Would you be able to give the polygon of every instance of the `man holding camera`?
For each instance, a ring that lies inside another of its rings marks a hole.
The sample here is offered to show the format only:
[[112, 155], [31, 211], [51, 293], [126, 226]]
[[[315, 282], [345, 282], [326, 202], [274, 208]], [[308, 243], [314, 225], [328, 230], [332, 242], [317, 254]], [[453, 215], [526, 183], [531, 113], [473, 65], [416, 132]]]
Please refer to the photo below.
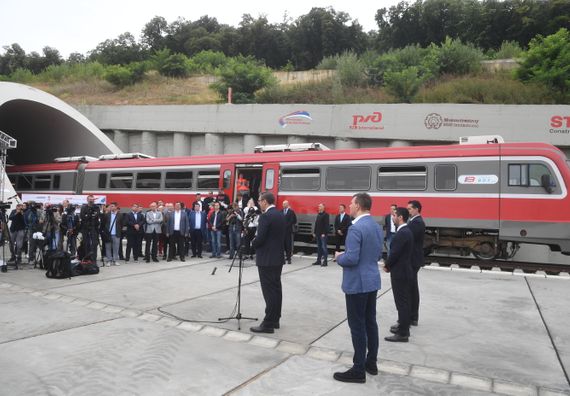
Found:
[[41, 249], [43, 245], [43, 239], [34, 238], [34, 233], [42, 232], [46, 217], [45, 213], [42, 208], [42, 204], [31, 201], [30, 202], [27, 209], [24, 214], [24, 219], [26, 226], [27, 233], [29, 241], [28, 257], [28, 263], [36, 265], [35, 255], [36, 257], [36, 249], [39, 248]]
[[80, 227], [85, 247], [85, 254], [84, 259], [90, 260], [96, 263], [97, 259], [97, 248], [99, 239], [98, 235], [100, 223], [100, 208], [96, 205], [94, 196], [90, 194], [87, 198], [87, 204], [82, 205], [80, 213]]
[[17, 204], [16, 208], [10, 213], [9, 220], [11, 221], [10, 230], [13, 247], [16, 266], [21, 265], [21, 255], [23, 246], [24, 238], [26, 227], [24, 219], [23, 206], [22, 204]]
[[68, 204], [64, 206], [64, 211], [61, 224], [63, 234], [66, 238], [66, 246], [65, 251], [68, 251], [72, 256], [76, 256], [77, 246], [77, 237], [79, 228], [80, 220], [79, 215], [75, 213], [75, 206]]

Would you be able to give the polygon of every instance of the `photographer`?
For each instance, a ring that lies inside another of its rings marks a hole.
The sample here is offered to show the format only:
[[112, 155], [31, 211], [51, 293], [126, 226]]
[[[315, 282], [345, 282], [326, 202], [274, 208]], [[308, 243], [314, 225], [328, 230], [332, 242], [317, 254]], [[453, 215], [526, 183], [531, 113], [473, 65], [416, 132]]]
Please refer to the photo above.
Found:
[[100, 221], [100, 209], [95, 203], [95, 199], [93, 195], [88, 195], [87, 199], [87, 203], [82, 206], [80, 213], [80, 228], [85, 248], [85, 254], [84, 259], [91, 260], [96, 263], [97, 257], [97, 248], [99, 240], [98, 236]]
[[10, 213], [9, 220], [11, 221], [10, 230], [12, 240], [13, 244], [12, 250], [14, 250], [13, 254], [15, 258], [15, 262], [17, 267], [21, 262], [21, 257], [26, 227], [24, 219], [23, 204], [18, 204], [14, 210]]
[[241, 211], [237, 202], [234, 202], [228, 211], [225, 220], [228, 227], [230, 247], [229, 254], [229, 259], [233, 259], [235, 254], [239, 252], [241, 239], [241, 235], [243, 227], [243, 215]]
[[42, 232], [46, 220], [46, 216], [41, 203], [36, 203], [33, 201], [29, 201], [28, 208], [24, 214], [24, 220], [29, 241], [28, 258], [28, 263], [36, 265], [35, 255], [36, 257], [36, 249], [39, 247], [43, 251], [43, 239], [38, 239], [33, 237], [35, 233]]
[[246, 254], [250, 256], [251, 259], [253, 259], [254, 250], [251, 246], [251, 241], [254, 239], [257, 229], [260, 212], [256, 205], [252, 197], [248, 202], [247, 206], [244, 210], [244, 222], [243, 220], [244, 227], [243, 231], [244, 243], [244, 247]]
[[46, 215], [47, 221], [44, 229], [44, 233], [48, 242], [48, 250], [62, 250], [62, 245], [61, 230], [62, 218], [61, 207], [58, 205], [51, 205], [46, 208]]
[[77, 246], [77, 235], [78, 235], [80, 219], [78, 214], [75, 213], [75, 206], [68, 204], [62, 216], [62, 220], [61, 225], [62, 232], [66, 239], [65, 246], [65, 251], [69, 252], [72, 256], [76, 256]]

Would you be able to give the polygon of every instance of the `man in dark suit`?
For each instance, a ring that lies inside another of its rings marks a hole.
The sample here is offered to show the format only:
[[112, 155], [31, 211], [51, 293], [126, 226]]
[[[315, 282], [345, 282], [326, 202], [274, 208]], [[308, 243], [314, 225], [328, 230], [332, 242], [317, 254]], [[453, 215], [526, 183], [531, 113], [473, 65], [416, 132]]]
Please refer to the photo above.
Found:
[[392, 240], [390, 254], [387, 259], [385, 265], [385, 271], [390, 273], [392, 289], [398, 314], [398, 324], [391, 327], [390, 330], [395, 335], [389, 337], [385, 337], [385, 341], [398, 342], [408, 342], [409, 335], [411, 298], [411, 282], [413, 275], [412, 265], [413, 235], [407, 224], [409, 216], [407, 209], [399, 206], [392, 217], [397, 230]]
[[392, 217], [397, 207], [397, 204], [391, 204], [390, 208], [390, 212], [384, 216], [384, 230], [385, 242], [387, 250], [387, 257], [390, 251], [390, 246], [392, 238], [396, 231], [395, 226], [393, 222]]
[[131, 251], [132, 249], [134, 261], [137, 262], [142, 249], [142, 242], [144, 235], [145, 216], [139, 211], [139, 204], [133, 204], [131, 208], [132, 210], [128, 213], [126, 218], [127, 232], [127, 244], [125, 256], [125, 261], [128, 262], [130, 258]]
[[189, 222], [189, 230], [191, 242], [192, 253], [191, 257], [195, 257], [202, 258], [202, 250], [203, 238], [207, 231], [206, 220], [207, 214], [202, 210], [201, 205], [197, 202], [195, 202], [193, 208], [195, 209], [188, 214]]
[[336, 246], [335, 251], [340, 252], [341, 250], [341, 246], [345, 245], [346, 238], [348, 229], [351, 224], [351, 220], [350, 216], [345, 213], [346, 208], [344, 204], [339, 204], [339, 214], [335, 217], [334, 226], [335, 232]]
[[194, 210], [195, 205], [198, 204], [200, 208], [201, 211], [206, 211], [207, 213], [207, 205], [202, 198], [201, 193], [196, 193], [196, 200], [193, 202], [191, 207], [189, 208], [191, 211]]
[[188, 216], [182, 208], [181, 202], [175, 202], [175, 209], [168, 217], [168, 222], [166, 228], [166, 234], [170, 242], [169, 253], [167, 261], [170, 262], [174, 257], [176, 251], [180, 257], [180, 261], [184, 261], [185, 253], [184, 246], [185, 238], [188, 234]]
[[290, 207], [289, 203], [286, 199], [283, 203], [283, 213], [285, 217], [286, 224], [285, 241], [284, 248], [285, 252], [285, 256], [287, 264], [291, 264], [291, 258], [293, 249], [294, 239], [294, 235], [296, 231], [297, 219], [296, 214], [292, 208]]
[[273, 194], [269, 192], [265, 192], [260, 195], [259, 204], [264, 213], [260, 217], [256, 236], [251, 245], [256, 249], [256, 263], [258, 270], [262, 292], [266, 304], [265, 317], [259, 326], [251, 327], [251, 331], [257, 333], [274, 333], [274, 329], [279, 329], [282, 305], [282, 294], [281, 275], [284, 262], [283, 248], [284, 244], [286, 224], [284, 214], [275, 208], [275, 198]]
[[102, 215], [101, 229], [101, 233], [105, 248], [106, 266], [115, 265], [120, 265], [119, 260], [119, 251], [123, 222], [123, 217], [119, 211], [117, 206], [114, 202], [110, 204], [110, 211]]
[[383, 240], [381, 228], [370, 215], [370, 211], [372, 203], [371, 197], [365, 193], [358, 193], [353, 196], [350, 206], [350, 214], [355, 217], [353, 224], [348, 230], [345, 253], [335, 252], [336, 261], [343, 269], [342, 289], [345, 294], [347, 318], [351, 333], [354, 350], [353, 367], [345, 372], [338, 372], [334, 374], [334, 379], [344, 382], [364, 383], [366, 380], [365, 371], [374, 376], [378, 374], [377, 361], [378, 348], [379, 344], [376, 316], [376, 307], [377, 293], [381, 285], [378, 267], [378, 258], [382, 253], [382, 246]]
[[418, 277], [418, 272], [425, 262], [424, 257], [423, 245], [425, 233], [425, 224], [421, 215], [422, 206], [420, 202], [416, 200], [408, 201], [408, 205], [407, 207], [410, 217], [408, 221], [408, 226], [414, 237], [414, 244], [412, 261], [413, 273], [413, 278], [411, 282], [411, 326], [418, 326], [420, 296], [419, 292]]
[[317, 261], [311, 265], [316, 265], [327, 266], [328, 251], [327, 246], [327, 237], [329, 229], [329, 214], [325, 210], [325, 206], [322, 202], [318, 206], [318, 212], [314, 227], [314, 231], [313, 236], [316, 240], [317, 244]]
[[222, 211], [220, 208], [220, 202], [214, 202], [214, 211], [209, 215], [208, 220], [208, 224], [211, 230], [210, 233], [211, 236], [212, 254], [209, 258], [221, 258], [221, 246], [222, 228], [223, 228], [226, 216], [226, 212]]

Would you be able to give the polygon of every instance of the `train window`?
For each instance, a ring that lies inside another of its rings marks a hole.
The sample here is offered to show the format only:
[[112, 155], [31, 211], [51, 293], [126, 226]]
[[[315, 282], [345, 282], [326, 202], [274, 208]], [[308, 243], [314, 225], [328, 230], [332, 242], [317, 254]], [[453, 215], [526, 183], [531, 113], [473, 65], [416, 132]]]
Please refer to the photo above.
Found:
[[114, 189], [131, 189], [133, 184], [133, 173], [111, 173], [110, 180], [110, 184], [109, 188]]
[[383, 166], [379, 168], [378, 183], [378, 188], [381, 190], [425, 190], [427, 185], [427, 170], [425, 166]]
[[225, 170], [223, 176], [223, 188], [226, 189], [230, 187], [231, 177], [231, 170]]
[[34, 178], [33, 186], [34, 190], [43, 189], [49, 190], [50, 189], [51, 181], [51, 175], [36, 175]]
[[151, 173], [137, 173], [136, 188], [139, 189], [160, 189], [161, 177], [161, 173], [157, 172]]
[[219, 183], [219, 171], [198, 171], [198, 177], [197, 188], [200, 189], [214, 190], [218, 189]]
[[275, 177], [275, 173], [274, 169], [269, 169], [266, 171], [265, 186], [265, 190], [269, 190], [273, 189], [274, 185]]
[[9, 174], [8, 176], [10, 181], [13, 187], [14, 186], [15, 188], [17, 180], [18, 176], [17, 175]]
[[53, 189], [59, 189], [60, 187], [60, 179], [61, 179], [60, 175], [54, 175], [53, 178]]
[[370, 189], [370, 179], [371, 171], [370, 167], [328, 167], [326, 175], [326, 189], [331, 190], [366, 191]]
[[308, 169], [304, 168], [302, 169], [283, 169], [281, 175], [280, 190], [287, 191], [320, 190], [320, 168], [314, 168]]
[[453, 164], [445, 164], [441, 165], [435, 165], [435, 190], [450, 191], [455, 190], [457, 185], [457, 167]]
[[100, 173], [98, 179], [98, 188], [101, 189], [105, 189], [107, 186], [107, 174], [105, 173]]
[[542, 175], [550, 175], [551, 187], [556, 187], [555, 180], [547, 166], [543, 164], [509, 164], [508, 169], [508, 174], [509, 186], [534, 187], [542, 187]]
[[171, 172], [166, 172], [165, 187], [167, 189], [187, 189], [192, 188], [193, 172], [189, 171], [175, 171]]
[[30, 190], [32, 187], [32, 177], [28, 175], [21, 175], [18, 177], [17, 184], [17, 189], [20, 190]]

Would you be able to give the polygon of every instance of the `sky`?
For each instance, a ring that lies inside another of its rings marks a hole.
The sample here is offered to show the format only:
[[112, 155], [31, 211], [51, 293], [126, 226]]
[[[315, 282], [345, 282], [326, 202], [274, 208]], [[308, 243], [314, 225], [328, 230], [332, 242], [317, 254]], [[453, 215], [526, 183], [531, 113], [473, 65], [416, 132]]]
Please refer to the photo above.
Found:
[[309, 12], [312, 7], [332, 7], [337, 11], [347, 12], [353, 19], [357, 19], [366, 32], [377, 29], [374, 17], [378, 9], [396, 4], [399, 0], [378, 0], [373, 3], [343, 0], [313, 0], [309, 2], [300, 0], [276, 1], [266, 0], [238, 1], [234, 0], [214, 1], [152, 0], [30, 0], [21, 1], [7, 0], [0, 0], [0, 47], [17, 43], [28, 53], [34, 51], [40, 52], [44, 46], [56, 47], [65, 58], [72, 52], [79, 52], [85, 54], [106, 39], [113, 39], [122, 33], [129, 31], [138, 39], [143, 26], [155, 16], [162, 16], [170, 23], [180, 17], [193, 21], [204, 15], [217, 18], [218, 22], [238, 27], [243, 14], [251, 14], [254, 18], [265, 14], [271, 23], [281, 23], [285, 14], [294, 19]]

